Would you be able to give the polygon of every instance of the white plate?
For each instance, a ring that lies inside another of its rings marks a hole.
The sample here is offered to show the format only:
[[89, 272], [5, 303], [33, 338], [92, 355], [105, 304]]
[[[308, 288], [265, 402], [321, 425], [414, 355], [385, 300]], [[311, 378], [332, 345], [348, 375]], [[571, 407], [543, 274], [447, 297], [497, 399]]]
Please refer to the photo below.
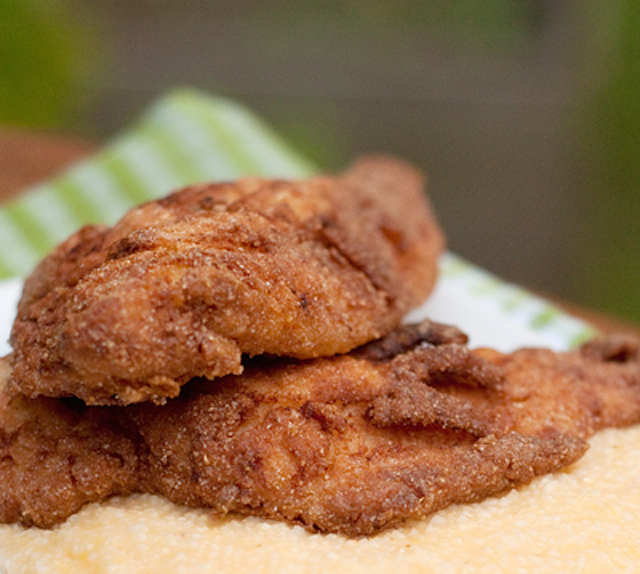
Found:
[[16, 279], [5, 281], [0, 282], [0, 357], [9, 353], [11, 349], [8, 341], [11, 328], [16, 312], [16, 308], [22, 288], [22, 281]]

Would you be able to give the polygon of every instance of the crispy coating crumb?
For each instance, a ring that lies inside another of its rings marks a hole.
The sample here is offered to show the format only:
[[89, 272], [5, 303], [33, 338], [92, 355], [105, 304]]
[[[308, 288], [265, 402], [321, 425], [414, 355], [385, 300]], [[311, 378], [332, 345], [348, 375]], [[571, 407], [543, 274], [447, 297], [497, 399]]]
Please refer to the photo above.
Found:
[[22, 395], [10, 396], [4, 387], [9, 373], [9, 363], [6, 357], [0, 360], [0, 376], [2, 380], [0, 396], [0, 515], [3, 521], [48, 527], [63, 521], [87, 503], [121, 494], [128, 494], [135, 489], [144, 473], [143, 466], [146, 456], [140, 450], [144, 446], [135, 427], [131, 427], [127, 412], [97, 408], [89, 409], [76, 399], [28, 398]]
[[0, 424], [0, 519], [47, 527], [63, 520], [85, 503], [128, 492], [151, 492], [188, 506], [209, 508], [217, 517], [234, 511], [301, 524], [310, 530], [355, 536], [370, 535], [411, 518], [421, 518], [452, 503], [476, 501], [528, 482], [538, 475], [563, 469], [581, 457], [587, 447], [586, 439], [600, 428], [640, 422], [640, 342], [627, 338], [622, 346], [611, 339], [594, 342], [574, 352], [560, 353], [531, 348], [505, 355], [489, 349], [470, 350], [459, 341], [465, 337], [456, 329], [425, 323], [417, 327], [401, 327], [385, 338], [347, 355], [301, 361], [255, 359], [242, 374], [213, 381], [193, 380], [177, 398], [162, 406], [146, 404], [123, 407], [86, 407], [78, 401], [3, 396]]
[[383, 157], [363, 159], [337, 177], [317, 177], [304, 181], [245, 179], [232, 183], [193, 186], [132, 210], [112, 228], [93, 226], [83, 228], [45, 258], [26, 283], [11, 337], [14, 354], [10, 391], [31, 396], [75, 396], [90, 404], [127, 404], [149, 400], [159, 403], [178, 395], [181, 386], [194, 377], [214, 378], [242, 372], [243, 356], [266, 354], [304, 359], [343, 353], [388, 333], [408, 310], [423, 301], [433, 288], [444, 240], [425, 197], [423, 177], [401, 161]]

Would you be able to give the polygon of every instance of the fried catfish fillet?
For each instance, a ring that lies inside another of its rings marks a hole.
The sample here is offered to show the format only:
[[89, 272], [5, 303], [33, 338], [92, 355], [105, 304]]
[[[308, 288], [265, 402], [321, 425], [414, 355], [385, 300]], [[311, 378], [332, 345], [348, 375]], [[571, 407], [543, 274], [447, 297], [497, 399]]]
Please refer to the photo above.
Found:
[[79, 400], [14, 397], [5, 399], [0, 417], [0, 519], [47, 527], [63, 520], [87, 502], [102, 500], [110, 495], [143, 492], [160, 494], [179, 504], [210, 509], [214, 515], [240, 513], [287, 521], [314, 531], [339, 533], [349, 536], [369, 535], [411, 519], [421, 518], [452, 503], [478, 501], [572, 464], [587, 450], [587, 438], [600, 428], [640, 422], [640, 342], [610, 339], [564, 354], [532, 349], [504, 355], [491, 350], [469, 351], [463, 334], [453, 328], [427, 323], [399, 328], [385, 338], [344, 356], [298, 361], [256, 359], [243, 374], [213, 381], [195, 380], [185, 387], [180, 396], [161, 406], [149, 403], [124, 407], [85, 407]]
[[64, 520], [87, 503], [100, 500], [119, 494], [129, 494], [136, 489], [142, 476], [146, 456], [136, 428], [131, 427], [127, 412], [122, 409], [87, 408], [79, 399], [28, 398], [22, 395], [10, 396], [5, 387], [10, 371], [8, 358], [0, 359], [0, 482], [0, 519], [5, 522], [12, 522], [49, 527]]
[[343, 353], [388, 333], [407, 311], [424, 300], [433, 288], [444, 240], [425, 196], [423, 177], [407, 164], [388, 157], [362, 159], [340, 176], [296, 181], [246, 179], [231, 183], [194, 186], [132, 210], [112, 228], [93, 226], [83, 228], [46, 257], [26, 282], [11, 336], [14, 356], [10, 390], [30, 396], [75, 396], [90, 404], [127, 404], [149, 400], [160, 402], [177, 395], [182, 385], [195, 377], [213, 378], [242, 372], [242, 356], [266, 354], [306, 359]]

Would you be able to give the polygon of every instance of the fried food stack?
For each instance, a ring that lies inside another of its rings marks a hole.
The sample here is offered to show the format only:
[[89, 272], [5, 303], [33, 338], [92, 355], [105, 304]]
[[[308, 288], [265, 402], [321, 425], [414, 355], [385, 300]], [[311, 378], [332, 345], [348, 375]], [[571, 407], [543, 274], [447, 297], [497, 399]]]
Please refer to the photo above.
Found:
[[587, 450], [587, 438], [601, 427], [634, 424], [640, 420], [640, 343], [624, 337], [595, 342], [569, 354], [529, 349], [510, 354], [468, 349], [466, 336], [456, 328], [429, 322], [399, 326], [402, 316], [425, 299], [433, 288], [444, 240], [423, 193], [423, 179], [412, 167], [391, 158], [367, 158], [337, 177], [316, 177], [302, 182], [246, 179], [234, 183], [194, 186], [134, 209], [112, 228], [87, 226], [54, 250], [27, 280], [11, 339], [15, 353], [0, 362], [0, 520], [51, 528], [88, 503], [137, 492], [160, 494], [182, 505], [210, 508], [214, 516], [235, 512], [289, 521], [315, 531], [366, 536], [457, 502], [477, 501], [573, 463]]
[[75, 396], [92, 405], [128, 404], [150, 400], [160, 403], [179, 394], [181, 386], [197, 376], [209, 379], [243, 372], [243, 356], [272, 355], [304, 359], [341, 354], [389, 333], [407, 311], [423, 301], [432, 290], [437, 274], [437, 262], [444, 240], [424, 194], [422, 177], [410, 166], [388, 158], [363, 159], [340, 176], [297, 181], [246, 179], [233, 183], [194, 186], [132, 210], [112, 228], [88, 225], [55, 249], [27, 279], [11, 337], [14, 353], [10, 390], [32, 396]]

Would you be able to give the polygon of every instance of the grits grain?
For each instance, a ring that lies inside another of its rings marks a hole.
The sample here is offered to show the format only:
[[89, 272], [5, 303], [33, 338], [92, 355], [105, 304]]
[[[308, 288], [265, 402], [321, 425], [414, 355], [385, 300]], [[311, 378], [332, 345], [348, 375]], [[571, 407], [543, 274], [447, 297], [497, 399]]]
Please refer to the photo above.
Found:
[[400, 568], [403, 574], [437, 572], [588, 572], [634, 571], [640, 561], [640, 548], [637, 543], [640, 532], [640, 427], [621, 430], [604, 430], [591, 439], [591, 448], [582, 460], [564, 472], [545, 476], [500, 498], [491, 498], [477, 504], [453, 506], [434, 515], [430, 520], [415, 522], [372, 538], [350, 539], [336, 535], [313, 535], [300, 528], [254, 518], [210, 519], [206, 512], [178, 507], [158, 497], [143, 495], [91, 505], [53, 530], [26, 529], [15, 525], [0, 526], [0, 572], [9, 574], [144, 573], [229, 573], [238, 574], [268, 572], [376, 574]]

